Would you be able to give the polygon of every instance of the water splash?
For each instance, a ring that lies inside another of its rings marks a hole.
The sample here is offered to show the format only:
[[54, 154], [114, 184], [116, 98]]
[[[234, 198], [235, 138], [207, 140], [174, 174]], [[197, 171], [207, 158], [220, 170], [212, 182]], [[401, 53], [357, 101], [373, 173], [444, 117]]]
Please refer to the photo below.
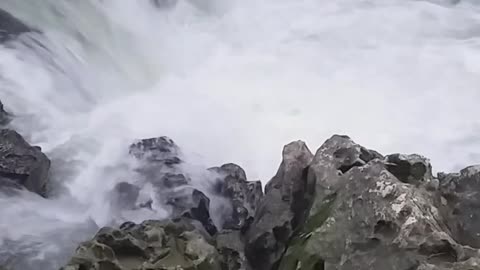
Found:
[[[348, 134], [361, 144], [385, 152], [418, 152], [430, 157], [437, 170], [450, 170], [479, 161], [477, 101], [480, 97], [477, 87], [480, 82], [480, 7], [476, 1], [440, 1], [371, 0], [359, 1], [277, 0], [177, 1], [176, 5], [163, 9], [153, 8], [151, 1], [67, 1], [3, 0], [0, 6], [44, 33], [26, 36], [19, 42], [0, 49], [0, 99], [16, 117], [12, 125], [33, 143], [41, 146], [53, 160], [53, 180], [58, 187], [55, 200], [45, 201], [30, 195], [13, 198], [1, 198], [0, 239], [9, 239], [10, 244], [23, 251], [26, 243], [38, 243], [25, 252], [45, 263], [44, 269], [55, 269], [68, 255], [58, 255], [58, 250], [70, 250], [77, 244], [66, 236], [85, 237], [114, 218], [104, 203], [106, 193], [122, 175], [128, 175], [133, 165], [127, 160], [126, 149], [132, 139], [167, 135], [175, 139], [192, 163], [209, 166], [235, 161], [244, 167], [252, 180], [259, 178], [266, 182], [276, 170], [282, 145], [292, 140], [304, 139], [313, 150], [334, 132]], [[19, 260], [17, 269], [29, 269], [28, 262]], [[196, 182], [199, 186], [205, 179], [198, 173]], [[56, 231], [63, 231], [66, 237], [57, 237]]]

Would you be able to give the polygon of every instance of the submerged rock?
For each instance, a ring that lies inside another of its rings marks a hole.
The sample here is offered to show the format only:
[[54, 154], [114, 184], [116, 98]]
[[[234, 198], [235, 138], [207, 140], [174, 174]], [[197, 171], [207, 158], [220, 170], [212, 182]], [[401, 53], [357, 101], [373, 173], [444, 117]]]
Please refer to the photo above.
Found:
[[116, 208], [124, 210], [131, 210], [137, 208], [137, 202], [139, 195], [140, 191], [140, 187], [130, 183], [125, 182], [121, 182], [114, 186], [111, 196], [112, 203]]
[[43, 196], [46, 196], [49, 168], [50, 168], [50, 160], [41, 151], [40, 147], [31, 146], [24, 140], [22, 136], [13, 130], [5, 129], [0, 130], [0, 190], [6, 187], [10, 188], [23, 186], [29, 190]]
[[0, 9], [0, 43], [2, 43], [12, 39], [13, 38], [23, 33], [30, 32], [34, 30], [4, 10]]
[[274, 270], [281, 258], [295, 229], [303, 219], [309, 206], [313, 190], [311, 184], [307, 182], [306, 171], [313, 157], [305, 143], [298, 141], [285, 146], [283, 152], [283, 160], [277, 173], [266, 187], [266, 193], [256, 213], [255, 218], [247, 234], [246, 247], [246, 254], [253, 268], [256, 269]]

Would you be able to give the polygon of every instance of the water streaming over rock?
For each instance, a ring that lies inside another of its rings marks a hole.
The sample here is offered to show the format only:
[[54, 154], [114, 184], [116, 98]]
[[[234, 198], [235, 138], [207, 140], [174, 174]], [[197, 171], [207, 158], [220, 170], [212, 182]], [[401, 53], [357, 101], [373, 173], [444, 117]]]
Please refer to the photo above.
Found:
[[[322, 0], [206, 0], [152, 1], [87, 0], [83, 1], [51, 0], [2, 0], [0, 7], [37, 30], [0, 46], [0, 100], [14, 117], [11, 125], [33, 144], [40, 145], [52, 161], [53, 199], [46, 200], [27, 193], [17, 197], [0, 196], [0, 260], [15, 260], [17, 269], [55, 269], [65, 261], [75, 246], [102, 226], [116, 219], [105, 202], [106, 193], [121, 179], [129, 177], [136, 165], [128, 156], [128, 145], [135, 139], [167, 135], [175, 140], [191, 163], [204, 168], [232, 161], [244, 166], [251, 179], [270, 180], [279, 162], [281, 145], [299, 138], [316, 148], [333, 133], [347, 133], [363, 144], [385, 152], [419, 152], [430, 157], [437, 170], [451, 170], [480, 161], [480, 125], [478, 103], [480, 99], [480, 6], [477, 1], [353, 0], [326, 1]], [[189, 167], [197, 185], [207, 184], [204, 175]], [[150, 216], [146, 214], [127, 218], [141, 220]]]

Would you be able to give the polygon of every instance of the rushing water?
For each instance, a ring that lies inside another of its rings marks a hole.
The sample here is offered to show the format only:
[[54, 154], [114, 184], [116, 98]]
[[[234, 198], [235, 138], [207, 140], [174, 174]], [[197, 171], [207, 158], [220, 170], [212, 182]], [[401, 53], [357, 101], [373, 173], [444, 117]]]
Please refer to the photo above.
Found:
[[[0, 197], [0, 265], [6, 261], [18, 270], [55, 270], [71, 253], [76, 244], [116, 218], [105, 204], [105, 192], [132, 170], [125, 151], [132, 139], [168, 135], [181, 146], [188, 160], [205, 167], [234, 161], [246, 169], [251, 179], [266, 181], [273, 175], [279, 162], [282, 145], [292, 140], [304, 139], [313, 151], [333, 133], [348, 134], [359, 143], [382, 152], [417, 152], [430, 157], [436, 170], [452, 170], [480, 161], [480, 40], [480, 6], [476, 0], [449, 1], [379, 0], [180, 0], [162, 8], [154, 8], [151, 1], [83, 0], [1, 0], [0, 6], [44, 33], [23, 36], [16, 44], [0, 48], [0, 99], [16, 116], [12, 125], [32, 143], [40, 145], [53, 161], [52, 180], [58, 186], [54, 200], [46, 200], [27, 194], [16, 197]], [[127, 218], [140, 220], [149, 217], [137, 214]], [[195, 182], [200, 185], [204, 179], [200, 173]]]

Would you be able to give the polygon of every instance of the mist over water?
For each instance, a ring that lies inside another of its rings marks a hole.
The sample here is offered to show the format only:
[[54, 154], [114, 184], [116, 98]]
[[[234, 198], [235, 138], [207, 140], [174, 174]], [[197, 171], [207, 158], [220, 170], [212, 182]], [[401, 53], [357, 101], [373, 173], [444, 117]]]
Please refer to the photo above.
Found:
[[[436, 171], [451, 171], [480, 161], [480, 108], [480, 6], [477, 1], [351, 0], [186, 0], [169, 7], [157, 9], [148, 1], [132, 1], [2, 0], [0, 6], [44, 33], [24, 35], [19, 41], [0, 47], [0, 97], [6, 108], [16, 116], [12, 126], [33, 144], [40, 145], [52, 161], [53, 200], [44, 200], [28, 193], [13, 197], [0, 196], [0, 264], [13, 254], [20, 258], [25, 254], [36, 261], [15, 260], [16, 269], [57, 269], [80, 241], [88, 238], [100, 227], [122, 219], [138, 220], [166, 216], [159, 205], [155, 216], [150, 213], [113, 213], [106, 202], [107, 193], [117, 182], [128, 178], [136, 165], [128, 158], [127, 147], [135, 139], [167, 135], [182, 148], [186, 160], [200, 167], [210, 167], [233, 161], [242, 166], [252, 180], [268, 181], [280, 162], [282, 146], [292, 140], [304, 139], [312, 151], [334, 133], [348, 134], [357, 142], [381, 152], [420, 153], [430, 158]], [[208, 178], [196, 168], [188, 168], [196, 185], [208, 185]]]

